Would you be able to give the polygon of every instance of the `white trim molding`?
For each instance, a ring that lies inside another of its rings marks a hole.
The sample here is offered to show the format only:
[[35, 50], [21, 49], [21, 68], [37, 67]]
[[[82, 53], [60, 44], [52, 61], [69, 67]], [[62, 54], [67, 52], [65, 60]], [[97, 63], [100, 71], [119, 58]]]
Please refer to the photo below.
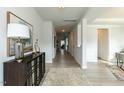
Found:
[[52, 63], [52, 61], [46, 61], [46, 63]]

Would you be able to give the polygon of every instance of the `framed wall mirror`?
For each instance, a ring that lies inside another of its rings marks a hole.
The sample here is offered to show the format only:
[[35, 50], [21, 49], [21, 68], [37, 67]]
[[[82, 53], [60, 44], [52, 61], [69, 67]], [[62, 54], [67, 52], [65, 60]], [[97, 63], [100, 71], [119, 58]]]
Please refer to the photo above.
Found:
[[[33, 33], [32, 35], [33, 31], [33, 26], [29, 23], [18, 16], [13, 13], [9, 11], [7, 13], [7, 25], [10, 23], [16, 23], [23, 24], [27, 26], [28, 26], [28, 27], [30, 31], [29, 30], [30, 34], [30, 38], [28, 39], [23, 39], [22, 41], [24, 45], [23, 44], [24, 52], [24, 53], [29, 52], [33, 50]], [[7, 55], [10, 56], [14, 56], [15, 54], [15, 45], [16, 39], [8, 38], [7, 39]]]

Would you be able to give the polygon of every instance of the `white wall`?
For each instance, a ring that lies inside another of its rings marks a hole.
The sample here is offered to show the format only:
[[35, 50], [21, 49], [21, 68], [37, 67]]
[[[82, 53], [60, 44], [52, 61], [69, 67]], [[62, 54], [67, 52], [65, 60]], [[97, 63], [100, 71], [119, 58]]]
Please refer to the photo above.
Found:
[[73, 55], [75, 59], [78, 63], [79, 64], [81, 65], [82, 59], [82, 51], [81, 53], [82, 47], [80, 46], [81, 47], [77, 47], [77, 28], [76, 26], [74, 30], [73, 28], [73, 38], [74, 42], [73, 40], [74, 44], [74, 55]]
[[80, 22], [81, 26], [81, 46], [80, 47], [78, 46], [77, 48], [77, 45], [78, 41], [76, 41], [80, 38], [77, 37], [78, 31], [77, 26], [78, 28], [78, 25], [74, 28], [72, 32], [70, 32], [69, 37], [69, 51], [71, 54], [79, 64], [80, 64], [81, 68], [86, 69], [87, 67], [86, 53], [86, 49], [87, 45], [86, 47], [87, 42], [86, 38], [87, 38], [86, 34], [87, 30], [87, 20], [86, 19], [82, 19]]
[[114, 27], [109, 29], [109, 41], [110, 39], [109, 43], [110, 41], [109, 48], [110, 48], [109, 53], [109, 60], [113, 60], [114, 62], [115, 58], [115, 52], [120, 52], [118, 51], [124, 50], [124, 41], [123, 43], [124, 37], [124, 26], [122, 27]]
[[[20, 17], [28, 22], [33, 25], [33, 40], [34, 42], [37, 37], [39, 40], [39, 44], [42, 45], [42, 41], [44, 41], [40, 38], [43, 36], [42, 30], [43, 32], [43, 22], [41, 18], [34, 9], [35, 8], [0, 8], [0, 57], [6, 57], [7, 55], [7, 44], [6, 40], [7, 42], [6, 31], [6, 20], [7, 22], [6, 17], [7, 10], [8, 11], [10, 11]], [[1, 62], [0, 64], [0, 83], [1, 81], [0, 85], [2, 85], [3, 79], [3, 66]], [[42, 48], [42, 46], [39, 47]]]
[[[42, 41], [42, 45], [40, 46], [42, 46], [41, 51], [45, 51], [46, 55], [46, 62], [48, 63], [52, 63], [53, 54], [54, 48], [54, 46], [53, 39], [54, 41], [53, 37], [54, 39], [53, 26], [51, 21], [45, 21], [43, 25], [43, 31], [42, 32], [43, 36], [41, 37]], [[54, 54], [55, 54], [55, 53], [54, 52]]]
[[87, 62], [97, 62], [97, 32], [95, 27], [89, 27], [88, 25], [86, 35], [86, 58]]
[[78, 37], [77, 38], [78, 30], [77, 32], [78, 28], [77, 30], [78, 25], [70, 32], [69, 37], [69, 51], [71, 54], [79, 64], [80, 64], [81, 68], [86, 69], [87, 67], [86, 51], [87, 47], [87, 20], [86, 19], [82, 19], [80, 22], [81, 26], [81, 46], [79, 47], [77, 47]]
[[115, 59], [115, 52], [117, 52], [123, 49], [124, 47], [124, 42], [120, 42], [122, 41], [124, 37], [123, 38], [124, 34], [124, 30], [123, 32], [124, 27], [123, 26], [109, 25], [88, 25], [87, 28], [87, 35], [86, 50], [86, 58], [87, 62], [97, 62], [97, 43], [98, 45], [97, 36], [98, 38], [97, 33], [98, 35], [97, 30], [97, 29], [101, 28], [105, 28], [105, 29], [107, 28], [109, 32], [109, 53], [108, 60], [113, 61], [111, 60]]
[[87, 32], [87, 19], [84, 18], [81, 20], [82, 24], [82, 63], [81, 67], [84, 69], [87, 69], [87, 62], [86, 55], [87, 51], [86, 53], [87, 47], [87, 34], [86, 36]]

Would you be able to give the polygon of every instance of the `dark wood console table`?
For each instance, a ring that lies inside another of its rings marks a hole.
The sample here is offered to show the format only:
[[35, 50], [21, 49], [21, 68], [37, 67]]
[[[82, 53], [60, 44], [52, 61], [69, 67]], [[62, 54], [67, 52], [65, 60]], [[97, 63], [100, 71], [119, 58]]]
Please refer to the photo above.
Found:
[[45, 71], [45, 54], [44, 52], [42, 53], [38, 53], [34, 54], [34, 53], [27, 55], [24, 57], [22, 62], [20, 63], [19, 64], [16, 60], [12, 60], [4, 63], [4, 85], [7, 86], [38, 86], [44, 75]]

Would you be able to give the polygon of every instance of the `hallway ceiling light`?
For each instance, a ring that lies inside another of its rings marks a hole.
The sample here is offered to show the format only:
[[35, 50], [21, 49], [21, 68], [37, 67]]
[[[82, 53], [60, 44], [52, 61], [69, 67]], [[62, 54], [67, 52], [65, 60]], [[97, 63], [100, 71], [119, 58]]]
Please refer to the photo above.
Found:
[[62, 31], [63, 32], [65, 32], [64, 28]]

